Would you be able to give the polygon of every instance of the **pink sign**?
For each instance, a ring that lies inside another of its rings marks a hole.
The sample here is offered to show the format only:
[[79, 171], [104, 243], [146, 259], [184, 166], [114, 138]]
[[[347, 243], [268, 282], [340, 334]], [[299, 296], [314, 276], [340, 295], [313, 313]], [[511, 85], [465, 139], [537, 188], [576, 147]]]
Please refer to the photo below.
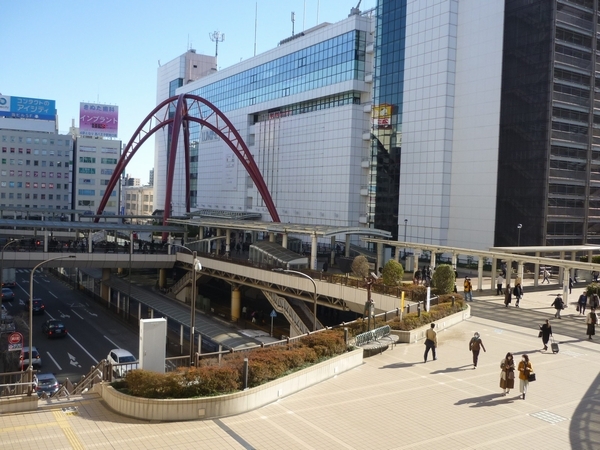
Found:
[[79, 132], [81, 136], [106, 137], [118, 137], [118, 106], [88, 103], [81, 102], [80, 107]]

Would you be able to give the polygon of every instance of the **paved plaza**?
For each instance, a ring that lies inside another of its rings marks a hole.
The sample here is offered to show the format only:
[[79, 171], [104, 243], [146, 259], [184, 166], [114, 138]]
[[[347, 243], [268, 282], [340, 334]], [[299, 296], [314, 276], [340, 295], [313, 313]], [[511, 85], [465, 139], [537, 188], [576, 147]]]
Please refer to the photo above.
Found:
[[[595, 341], [586, 341], [584, 320], [571, 304], [560, 320], [552, 320], [555, 338], [560, 344], [560, 353], [541, 352], [541, 340], [537, 338], [537, 326], [553, 313], [550, 304], [560, 288], [555, 285], [545, 291], [526, 292], [520, 308], [505, 308], [500, 297], [490, 291], [476, 294], [471, 319], [439, 333], [438, 360], [423, 363], [424, 344], [399, 345], [379, 355], [366, 359], [363, 366], [270, 405], [248, 413], [216, 420], [170, 423], [149, 423], [120, 416], [110, 411], [96, 395], [87, 395], [73, 402], [51, 401], [35, 412], [0, 416], [0, 449], [150, 449], [191, 447], [213, 449], [487, 449], [527, 447], [533, 449], [595, 449], [600, 447], [600, 348]], [[523, 353], [529, 354], [538, 380], [530, 385], [526, 401], [519, 398], [518, 387], [505, 397], [499, 387], [500, 361], [508, 350], [515, 353], [517, 362]], [[473, 369], [467, 342], [476, 330], [480, 333], [487, 351], [481, 354], [478, 369]], [[583, 285], [573, 291], [572, 303], [583, 289]]]

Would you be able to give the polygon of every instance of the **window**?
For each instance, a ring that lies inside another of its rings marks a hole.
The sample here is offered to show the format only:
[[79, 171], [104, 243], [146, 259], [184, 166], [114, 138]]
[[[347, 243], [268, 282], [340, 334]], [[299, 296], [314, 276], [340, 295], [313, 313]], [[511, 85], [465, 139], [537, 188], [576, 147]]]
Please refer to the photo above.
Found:
[[23, 160], [21, 159], [18, 160], [18, 165], [23, 165]]
[[80, 146], [79, 149], [80, 152], [91, 152], [95, 153], [96, 151], [96, 147], [88, 146]]
[[54, 189], [54, 183], [49, 183], [48, 186], [49, 189]]
[[79, 180], [79, 184], [95, 185], [95, 179], [88, 179], [82, 178]]
[[46, 183], [41, 183], [41, 187], [42, 189], [46, 189]]
[[23, 154], [23, 148], [19, 148], [18, 151], [19, 154]]
[[94, 157], [79, 157], [79, 162], [82, 163], [92, 163], [92, 164], [96, 162], [96, 158]]
[[31, 160], [26, 160], [25, 163], [26, 166], [30, 166], [31, 164]]
[[118, 154], [118, 149], [116, 148], [112, 148], [102, 147], [101, 151], [102, 153], [113, 154]]
[[52, 194], [48, 194], [48, 198], [49, 200], [53, 200], [53, 196], [55, 195]]
[[22, 177], [23, 173], [22, 169], [21, 171], [20, 169], [17, 173], [18, 178], [19, 177]]
[[39, 176], [39, 172], [38, 171], [34, 171], [33, 174], [34, 177], [38, 177]]
[[26, 154], [31, 154], [31, 149], [27, 148], [26, 150]]
[[47, 162], [46, 160], [42, 160], [42, 165], [41, 163], [42, 167], [46, 167]]
[[45, 200], [46, 196], [45, 194], [41, 194], [40, 197], [41, 200]]
[[26, 171], [25, 174], [26, 177], [30, 177], [31, 175], [31, 171]]
[[9, 181], [9, 186], [10, 188], [14, 188], [15, 186], [15, 182], [13, 181]]
[[38, 149], [34, 149], [33, 154], [35, 155], [39, 155], [39, 151]]
[[94, 196], [95, 194], [95, 190], [89, 189], [79, 189], [78, 192], [79, 195], [86, 196]]
[[38, 183], [36, 182], [33, 183], [33, 188], [36, 189], [38, 188]]
[[31, 183], [30, 182], [26, 182], [25, 185], [26, 188], [30, 188], [31, 187]]
[[113, 169], [101, 169], [101, 175], [112, 175], [114, 171]]
[[104, 164], [112, 164], [116, 165], [117, 163], [117, 159], [115, 158], [101, 158], [101, 163]]
[[[81, 167], [77, 170], [81, 174], [95, 174], [96, 172], [95, 168], [86, 168]], [[103, 168], [102, 170], [104, 170]]]
[[14, 176], [15, 172], [14, 170], [10, 170], [9, 172], [10, 176]]
[[54, 172], [49, 172], [49, 177], [52, 178], [54, 177]]
[[42, 172], [41, 173], [41, 177], [45, 177], [44, 178], [46, 177], [46, 172], [44, 171]]
[[38, 160], [34, 160], [34, 166], [39, 166], [39, 161]]

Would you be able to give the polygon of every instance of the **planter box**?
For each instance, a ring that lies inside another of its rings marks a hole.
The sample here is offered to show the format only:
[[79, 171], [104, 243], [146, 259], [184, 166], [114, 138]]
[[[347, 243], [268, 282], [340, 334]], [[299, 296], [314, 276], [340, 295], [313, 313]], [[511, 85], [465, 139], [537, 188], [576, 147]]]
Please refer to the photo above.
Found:
[[[427, 325], [411, 331], [391, 330], [391, 334], [395, 335], [399, 337], [399, 343], [415, 343], [425, 338], [425, 334], [430, 325]], [[435, 322], [436, 324], [435, 332], [448, 328], [469, 318], [470, 316], [470, 307], [468, 304], [466, 309], [460, 312], [453, 314]]]
[[106, 382], [95, 386], [108, 406], [117, 413], [138, 419], [156, 421], [177, 421], [218, 418], [247, 412], [273, 402], [359, 366], [363, 363], [363, 349], [357, 349], [282, 378], [248, 390], [220, 396], [188, 399], [149, 399], [130, 396], [117, 391]]

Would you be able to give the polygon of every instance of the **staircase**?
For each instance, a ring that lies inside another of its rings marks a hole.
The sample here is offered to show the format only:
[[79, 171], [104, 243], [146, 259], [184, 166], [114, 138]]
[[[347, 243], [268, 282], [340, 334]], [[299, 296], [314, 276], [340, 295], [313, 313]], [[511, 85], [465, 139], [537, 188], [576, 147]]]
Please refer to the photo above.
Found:
[[191, 284], [192, 280], [193, 277], [192, 272], [188, 272], [172, 286], [168, 289], [168, 293], [169, 293], [175, 296], [179, 293], [185, 288], [189, 285]]
[[[313, 312], [306, 302], [302, 300], [292, 298], [288, 298], [288, 302], [301, 319], [303, 323], [308, 324], [310, 329], [313, 330], [313, 323], [314, 317]], [[324, 328], [324, 327], [317, 318], [316, 330]]]
[[[285, 298], [281, 297], [274, 293], [266, 291], [262, 291], [273, 307], [278, 313], [283, 314], [290, 324], [291, 328], [290, 333], [291, 336], [295, 336], [309, 333], [310, 330], [300, 316]], [[312, 318], [308, 323], [312, 324]]]

